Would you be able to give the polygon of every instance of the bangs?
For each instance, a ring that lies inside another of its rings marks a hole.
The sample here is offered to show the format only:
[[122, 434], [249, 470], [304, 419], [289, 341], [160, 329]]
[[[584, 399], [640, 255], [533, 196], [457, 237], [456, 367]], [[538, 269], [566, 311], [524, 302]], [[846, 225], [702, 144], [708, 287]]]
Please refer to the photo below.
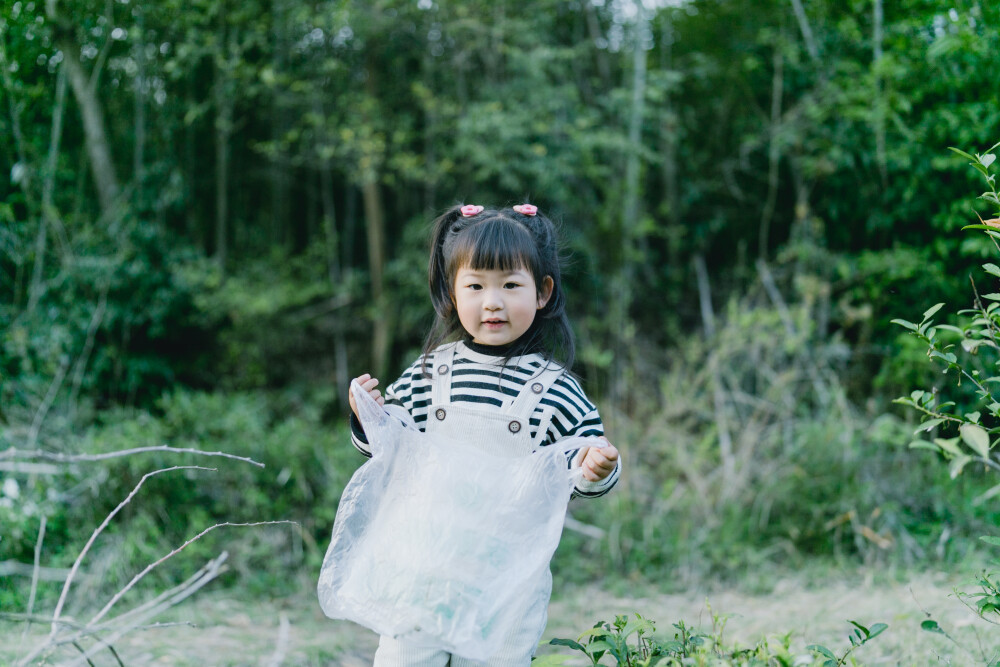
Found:
[[540, 260], [538, 249], [529, 232], [521, 225], [516, 222], [497, 217], [469, 227], [461, 232], [455, 240], [451, 250], [447, 270], [452, 279], [460, 268], [467, 267], [473, 270], [496, 270], [508, 272], [524, 269], [529, 270], [537, 282], [540, 278]]

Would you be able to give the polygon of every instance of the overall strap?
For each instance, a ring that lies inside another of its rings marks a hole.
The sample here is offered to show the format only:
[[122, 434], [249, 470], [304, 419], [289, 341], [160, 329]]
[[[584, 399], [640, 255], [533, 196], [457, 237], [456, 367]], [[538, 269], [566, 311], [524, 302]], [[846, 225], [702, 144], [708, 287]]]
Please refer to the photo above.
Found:
[[507, 409], [507, 414], [519, 417], [527, 421], [549, 389], [564, 372], [564, 368], [560, 365], [550, 362], [536, 375], [528, 379], [522, 387], [520, 392]]
[[450, 402], [450, 392], [453, 367], [453, 361], [457, 343], [452, 343], [437, 349], [434, 353], [431, 362], [430, 372], [432, 376], [432, 404], [441, 404]]

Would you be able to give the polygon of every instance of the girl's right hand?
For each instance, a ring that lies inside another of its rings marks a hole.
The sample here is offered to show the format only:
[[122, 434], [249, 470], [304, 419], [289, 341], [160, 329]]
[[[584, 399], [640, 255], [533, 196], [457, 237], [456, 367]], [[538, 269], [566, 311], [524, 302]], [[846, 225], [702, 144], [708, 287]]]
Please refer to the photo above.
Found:
[[[370, 374], [363, 374], [355, 379], [361, 386], [380, 406], [384, 406], [384, 399], [381, 395], [380, 391], [376, 388], [379, 382], [376, 378], [371, 377]], [[350, 406], [356, 417], [359, 418], [358, 411], [353, 392], [353, 382], [349, 392], [349, 400]]]

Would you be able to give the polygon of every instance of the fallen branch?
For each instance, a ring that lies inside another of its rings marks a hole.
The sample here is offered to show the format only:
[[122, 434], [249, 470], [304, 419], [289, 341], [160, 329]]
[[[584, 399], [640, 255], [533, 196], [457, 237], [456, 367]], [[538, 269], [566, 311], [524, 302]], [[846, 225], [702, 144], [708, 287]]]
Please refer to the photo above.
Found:
[[50, 634], [50, 639], [54, 637], [58, 631], [59, 625], [58, 621], [74, 577], [83, 559], [96, 539], [121, 509], [127, 505], [139, 490], [147, 479], [155, 475], [176, 470], [191, 469], [215, 471], [215, 469], [198, 466], [177, 466], [158, 470], [145, 474], [138, 483], [123, 501], [113, 510], [109, 514], [95, 530], [74, 562], [69, 573], [57, 603], [53, 616], [52, 628]]
[[217, 456], [242, 461], [263, 468], [264, 464], [249, 458], [218, 451], [211, 452], [190, 448], [178, 448], [165, 445], [142, 447], [99, 454], [67, 454], [34, 450], [19, 450], [13, 447], [0, 452], [0, 460], [11, 459], [39, 459], [65, 463], [74, 462], [91, 462], [112, 459], [139, 453], [155, 452], [192, 453], [207, 456]]
[[284, 520], [278, 521], [243, 523], [234, 523], [228, 522], [212, 525], [156, 561], [150, 564], [133, 578], [130, 582], [111, 598], [105, 606], [88, 622], [88, 626], [94, 625], [104, 617], [114, 604], [124, 596], [135, 584], [156, 567], [178, 553], [192, 543], [215, 529], [223, 527], [243, 527], [284, 524], [295, 524], [295, 522]]
[[[130, 623], [117, 625], [109, 636], [101, 638], [91, 647], [87, 650], [85, 655], [68, 664], [75, 665], [106, 647], [110, 647], [115, 642], [123, 636], [144, 626], [144, 622], [189, 597], [213, 580], [220, 574], [227, 571], [223, 564], [228, 557], [228, 552], [224, 552], [218, 557], [210, 561], [193, 577], [188, 580], [185, 587], [177, 592], [169, 599], [163, 599], [159, 605], [147, 607], [143, 614], [139, 615]], [[95, 634], [96, 630], [90, 627], [78, 634]]]

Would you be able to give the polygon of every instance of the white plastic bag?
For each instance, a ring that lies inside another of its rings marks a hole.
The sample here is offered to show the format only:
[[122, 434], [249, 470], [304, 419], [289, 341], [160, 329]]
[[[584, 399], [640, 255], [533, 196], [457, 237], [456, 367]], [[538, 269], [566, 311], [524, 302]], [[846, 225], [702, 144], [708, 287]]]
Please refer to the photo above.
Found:
[[445, 650], [473, 660], [484, 660], [497, 652], [505, 636], [535, 593], [559, 541], [569, 498], [580, 471], [567, 470], [566, 453], [574, 449], [605, 444], [596, 438], [571, 438], [519, 458], [497, 458], [462, 443], [421, 432], [389, 415], [355, 382], [353, 392], [373, 457], [357, 470], [343, 492], [318, 585], [319, 602], [328, 617], [352, 620], [383, 635]]

